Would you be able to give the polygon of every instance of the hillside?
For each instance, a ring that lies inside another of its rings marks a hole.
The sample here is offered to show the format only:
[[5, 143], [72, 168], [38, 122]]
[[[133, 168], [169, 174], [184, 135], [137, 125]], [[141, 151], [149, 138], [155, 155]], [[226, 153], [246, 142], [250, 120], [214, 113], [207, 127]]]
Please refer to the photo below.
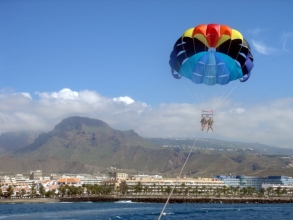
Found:
[[149, 141], [157, 145], [164, 147], [175, 148], [183, 150], [192, 147], [195, 142], [195, 148], [201, 149], [205, 149], [224, 150], [243, 152], [245, 151], [251, 153], [256, 153], [272, 155], [276, 155], [293, 156], [293, 149], [275, 147], [257, 143], [249, 143], [232, 141], [228, 141], [213, 139], [202, 139], [200, 138], [196, 140], [196, 143], [194, 138], [148, 138]]
[[[115, 167], [118, 169], [130, 169], [143, 170], [157, 172], [165, 172], [173, 169], [181, 164], [184, 159], [184, 154], [179, 154], [172, 150], [159, 147], [141, 137], [132, 130], [125, 131], [121, 131], [113, 129], [104, 122], [99, 120], [81, 117], [71, 117], [64, 120], [60, 123], [50, 132], [41, 134], [32, 144], [12, 152], [6, 155], [6, 164], [3, 159], [0, 162], [0, 169], [3, 170], [13, 167], [18, 170], [19, 168], [34, 169], [41, 168], [46, 171], [52, 171], [51, 160], [57, 160], [63, 164], [71, 164], [75, 168], [77, 164], [81, 164], [80, 171], [88, 170], [91, 172], [109, 167]], [[53, 165], [55, 172], [73, 172], [69, 165], [68, 170], [64, 170], [63, 166], [57, 167]], [[17, 165], [20, 160], [24, 165]], [[10, 166], [6, 167], [9, 159]]]
[[22, 148], [32, 143], [38, 136], [41, 132], [37, 131], [21, 131], [19, 132], [6, 132], [1, 134], [0, 137], [0, 155], [18, 149]]
[[[134, 130], [122, 131], [114, 129], [101, 120], [75, 116], [65, 119], [55, 126], [53, 130], [47, 133], [42, 133], [31, 143], [24, 147], [20, 147], [0, 157], [0, 172], [6, 172], [15, 173], [20, 172], [24, 173], [30, 170], [42, 169], [44, 173], [92, 173], [115, 171], [133, 173], [138, 171], [146, 173], [164, 173], [164, 175], [178, 175], [191, 147], [194, 143], [194, 139], [146, 139], [141, 137]], [[209, 176], [215, 174], [277, 175], [293, 176], [293, 157], [287, 156], [268, 154], [261, 154], [256, 147], [255, 149], [249, 144], [209, 139], [201, 139], [196, 142], [196, 146], [190, 157], [183, 173], [192, 176]]]

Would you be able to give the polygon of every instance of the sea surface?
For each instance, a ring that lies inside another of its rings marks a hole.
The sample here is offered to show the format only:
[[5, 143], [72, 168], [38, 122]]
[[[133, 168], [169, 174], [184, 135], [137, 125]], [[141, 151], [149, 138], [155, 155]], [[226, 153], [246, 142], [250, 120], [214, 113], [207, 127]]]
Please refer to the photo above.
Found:
[[[19, 219], [24, 220], [28, 219], [32, 220], [39, 219], [68, 219], [84, 220], [97, 219], [104, 219], [108, 220], [119, 219], [125, 219], [134, 220], [138, 219], [149, 220], [159, 219], [158, 218], [163, 208], [164, 204], [144, 203], [135, 203], [128, 201], [122, 201], [118, 202], [93, 203], [91, 202], [63, 203], [26, 203], [4, 204], [0, 204], [0, 220], [5, 219]], [[263, 219], [267, 220], [284, 219], [288, 220], [293, 219], [293, 204], [184, 204], [168, 204], [161, 219], [217, 219], [234, 219], [238, 220], [245, 219]]]

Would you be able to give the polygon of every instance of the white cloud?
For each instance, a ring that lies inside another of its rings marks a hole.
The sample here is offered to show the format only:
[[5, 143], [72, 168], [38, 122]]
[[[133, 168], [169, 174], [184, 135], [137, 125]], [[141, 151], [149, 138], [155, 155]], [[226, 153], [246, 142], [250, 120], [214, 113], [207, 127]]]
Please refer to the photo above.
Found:
[[63, 89], [58, 92], [42, 93], [37, 93], [40, 99], [31, 99], [29, 94], [19, 93], [0, 93], [0, 124], [1, 122], [0, 132], [13, 131], [27, 129], [32, 129], [41, 130], [46, 132], [52, 130], [56, 124], [65, 118], [78, 115], [102, 120], [109, 124], [112, 128], [123, 130], [133, 129], [142, 136], [147, 137], [204, 137], [233, 140], [248, 142], [257, 142], [274, 146], [293, 148], [293, 98], [291, 97], [251, 106], [245, 106], [226, 100], [215, 113], [214, 120], [215, 121], [213, 133], [200, 132], [200, 122], [201, 108], [195, 104], [185, 104], [179, 103], [167, 104], [163, 104], [157, 107], [152, 107], [144, 103], [134, 101], [132, 98], [125, 96], [114, 98], [103, 97], [94, 91], [84, 90], [76, 92], [69, 89]]
[[132, 98], [125, 96], [123, 97], [113, 98], [114, 103], [115, 102], [119, 102], [123, 103], [127, 105], [134, 103], [134, 100]]
[[277, 51], [277, 50], [271, 47], [266, 46], [263, 42], [257, 41], [252, 39], [252, 44], [255, 50], [260, 53], [263, 54], [268, 55], [273, 53]]
[[231, 114], [240, 114], [245, 113], [245, 109], [243, 108], [235, 108], [237, 109], [233, 108], [235, 109], [230, 109], [229, 112]]
[[[254, 29], [248, 29], [248, 33], [252, 35], [254, 39], [251, 40], [253, 46], [256, 51], [262, 54], [268, 55], [277, 52], [288, 52], [289, 50], [288, 46], [289, 47], [292, 45], [293, 47], [293, 44], [289, 45], [291, 41], [289, 39], [293, 37], [293, 32], [289, 32], [283, 33], [280, 37], [280, 45], [278, 46], [279, 50], [278, 48], [277, 50], [277, 46], [273, 47], [269, 46], [266, 45], [263, 40], [266, 39], [266, 35], [268, 35], [264, 33], [267, 32], [271, 29], [252, 28]], [[257, 39], [259, 40], [254, 40]]]
[[32, 99], [31, 95], [28, 93], [22, 92], [24, 93], [20, 93], [20, 94], [29, 99]]
[[37, 92], [35, 93], [41, 97], [41, 98], [48, 99], [52, 98], [59, 99], [63, 99], [67, 100], [69, 99], [71, 100], [78, 99], [78, 92], [71, 91], [70, 89], [66, 88], [63, 89], [58, 92], [54, 92], [48, 93], [44, 92], [44, 93]]
[[[293, 32], [288, 32], [290, 33], [284, 33], [281, 38], [282, 47], [284, 51], [289, 51], [289, 49], [287, 47], [289, 39], [289, 38], [293, 38]], [[292, 45], [293, 47], [293, 44], [291, 44]]]
[[260, 34], [262, 32], [267, 31], [265, 29], [257, 28], [251, 28], [253, 29], [249, 29], [248, 32], [248, 33], [256, 36]]
[[262, 28], [256, 27], [258, 28], [252, 28], [248, 30], [248, 33], [254, 36], [265, 35], [271, 30], [273, 29], [273, 27], [269, 28]]
[[87, 103], [91, 104], [95, 105], [93, 104], [101, 103], [105, 102], [102, 97], [98, 94], [96, 92], [87, 90], [83, 90], [78, 93], [78, 98], [79, 96], [80, 100], [82, 100]]

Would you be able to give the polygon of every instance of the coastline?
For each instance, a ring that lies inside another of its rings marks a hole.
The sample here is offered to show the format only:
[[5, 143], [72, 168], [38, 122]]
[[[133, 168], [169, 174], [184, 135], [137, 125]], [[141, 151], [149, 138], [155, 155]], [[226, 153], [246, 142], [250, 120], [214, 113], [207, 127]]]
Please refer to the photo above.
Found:
[[[251, 198], [253, 197], [245, 198], [215, 197], [171, 197], [168, 203], [213, 203], [236, 204], [251, 204], [255, 203], [264, 204], [270, 204], [289, 203], [293, 203], [293, 197], [284, 197], [262, 198]], [[60, 202], [112, 202], [127, 201], [143, 203], [164, 203], [167, 201], [167, 197], [146, 197], [142, 196], [132, 197], [125, 197], [101, 196], [99, 197], [90, 197], [68, 198], [60, 198]]]
[[7, 204], [16, 203], [51, 203], [60, 202], [60, 199], [58, 198], [11, 198], [13, 199], [5, 198], [1, 198], [0, 200], [0, 204], [5, 204], [9, 203]]
[[[0, 199], [0, 204], [23, 203], [45, 203], [68, 202], [112, 202], [127, 201], [145, 203], [164, 203], [167, 201], [167, 197], [151, 197], [139, 196], [135, 197], [129, 196], [130, 197], [125, 196], [121, 197], [107, 196], [91, 196], [89, 197], [72, 197], [50, 198], [15, 198], [11, 199], [5, 198]], [[244, 198], [212, 197], [171, 197], [168, 203], [212, 203], [235, 204], [257, 204], [255, 203], [264, 204], [272, 204], [289, 203], [293, 203], [293, 197], [284, 197], [262, 198]]]

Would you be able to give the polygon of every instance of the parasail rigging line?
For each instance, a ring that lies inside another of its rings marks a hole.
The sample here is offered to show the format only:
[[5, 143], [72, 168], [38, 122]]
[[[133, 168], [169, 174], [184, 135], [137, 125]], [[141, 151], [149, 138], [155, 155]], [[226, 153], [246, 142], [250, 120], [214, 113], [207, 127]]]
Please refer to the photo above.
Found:
[[195, 146], [197, 139], [198, 141], [197, 137], [199, 136], [200, 130], [199, 131], [196, 136], [192, 147], [191, 148], [187, 157], [182, 167], [178, 177], [177, 178], [177, 179], [170, 193], [162, 210], [158, 218], [158, 220], [160, 220], [163, 214], [164, 214], [165, 208], [166, 208], [173, 193], [174, 189], [175, 189], [179, 179], [180, 179], [181, 176], [186, 164], [187, 164], [187, 162]]

